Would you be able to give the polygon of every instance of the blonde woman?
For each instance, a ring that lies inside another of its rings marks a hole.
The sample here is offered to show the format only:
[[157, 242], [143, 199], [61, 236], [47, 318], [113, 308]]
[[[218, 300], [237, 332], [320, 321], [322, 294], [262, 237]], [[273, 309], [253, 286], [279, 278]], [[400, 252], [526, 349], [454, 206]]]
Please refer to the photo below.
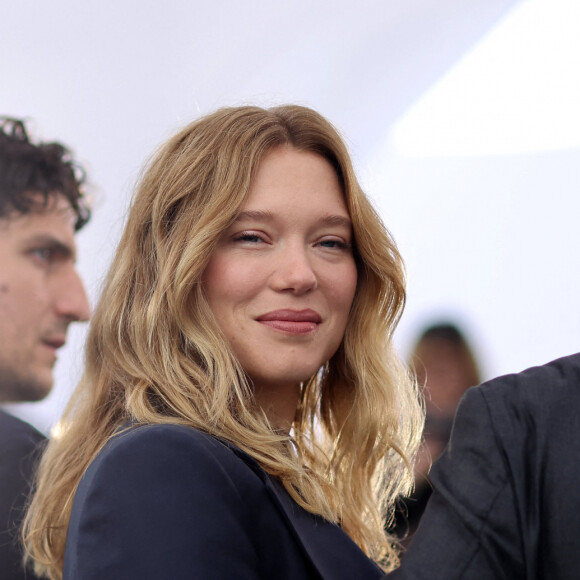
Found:
[[51, 442], [43, 460], [25, 528], [26, 543], [37, 570], [52, 579], [220, 579], [377, 578], [399, 561], [394, 544], [384, 531], [385, 519], [391, 517], [394, 497], [408, 490], [412, 479], [410, 464], [420, 437], [422, 417], [415, 389], [393, 350], [391, 337], [404, 303], [403, 269], [397, 248], [358, 185], [345, 145], [332, 125], [308, 107], [288, 106], [270, 109], [247, 107], [223, 109], [192, 123], [168, 141], [149, 164], [139, 186], [91, 328], [86, 351], [86, 371], [64, 415], [59, 436]]

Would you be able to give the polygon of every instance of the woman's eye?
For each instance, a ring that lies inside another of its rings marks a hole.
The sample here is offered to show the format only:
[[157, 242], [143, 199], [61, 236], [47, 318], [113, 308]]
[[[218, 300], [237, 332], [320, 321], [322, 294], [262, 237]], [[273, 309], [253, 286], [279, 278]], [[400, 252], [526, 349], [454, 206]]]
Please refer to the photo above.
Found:
[[351, 245], [341, 240], [335, 239], [328, 239], [326, 240], [322, 240], [319, 245], [326, 248], [337, 249], [350, 249]]
[[264, 241], [263, 237], [255, 233], [242, 233], [235, 237], [234, 240], [235, 241], [250, 243], [258, 243]]

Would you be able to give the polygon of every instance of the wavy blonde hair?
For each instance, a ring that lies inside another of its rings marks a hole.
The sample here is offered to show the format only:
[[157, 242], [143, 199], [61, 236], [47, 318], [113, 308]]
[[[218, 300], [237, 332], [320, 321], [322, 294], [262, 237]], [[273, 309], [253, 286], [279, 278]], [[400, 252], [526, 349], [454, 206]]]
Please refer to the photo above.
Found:
[[[390, 519], [395, 496], [409, 491], [412, 481], [410, 466], [421, 434], [422, 414], [415, 387], [392, 347], [392, 335], [405, 301], [403, 265], [396, 246], [358, 184], [346, 147], [335, 128], [315, 111], [298, 105], [265, 109], [252, 106], [221, 109], [188, 125], [159, 149], [142, 176], [88, 336], [85, 373], [65, 411], [59, 427], [60, 434], [51, 441], [40, 466], [36, 490], [25, 523], [24, 538], [37, 571], [54, 580], [61, 578], [67, 528], [75, 492], [84, 472], [108, 440], [128, 420], [143, 424], [168, 423], [187, 425], [229, 441], [246, 451], [269, 473], [279, 478], [295, 501], [309, 511], [339, 524], [364, 551], [388, 571], [398, 563], [394, 542], [385, 533], [385, 518]], [[275, 431], [253, 399], [252, 390], [210, 310], [200, 280], [220, 235], [231, 224], [245, 199], [261, 160], [269, 150], [286, 145], [321, 155], [333, 166], [340, 180], [353, 227], [358, 275], [357, 289], [342, 344], [332, 358], [302, 386], [302, 396], [290, 434]]]

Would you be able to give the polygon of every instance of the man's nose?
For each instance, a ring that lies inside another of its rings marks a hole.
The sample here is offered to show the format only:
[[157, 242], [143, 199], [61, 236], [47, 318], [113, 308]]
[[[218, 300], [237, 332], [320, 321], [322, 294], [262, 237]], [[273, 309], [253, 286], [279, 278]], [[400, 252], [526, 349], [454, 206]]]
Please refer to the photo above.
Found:
[[55, 286], [54, 290], [55, 294], [54, 299], [55, 307], [58, 314], [62, 317], [67, 319], [71, 322], [76, 321], [87, 321], [91, 313], [91, 309], [85, 289], [78, 272], [74, 268], [67, 275], [63, 277], [59, 284]]

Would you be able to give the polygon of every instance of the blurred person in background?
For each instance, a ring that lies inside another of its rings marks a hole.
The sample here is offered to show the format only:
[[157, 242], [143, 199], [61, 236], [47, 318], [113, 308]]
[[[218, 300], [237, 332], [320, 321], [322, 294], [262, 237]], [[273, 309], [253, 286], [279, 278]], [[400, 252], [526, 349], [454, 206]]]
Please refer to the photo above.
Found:
[[[57, 358], [57, 350], [64, 345], [70, 322], [88, 320], [89, 306], [84, 289], [75, 267], [76, 253], [74, 235], [87, 221], [90, 213], [83, 191], [84, 173], [72, 159], [69, 151], [59, 143], [32, 143], [22, 120], [2, 117], [0, 121], [0, 403], [39, 401], [50, 392], [53, 382], [53, 367]], [[19, 543], [21, 521], [36, 462], [45, 437], [30, 425], [0, 409], [0, 579], [5, 580], [19, 580], [35, 577], [23, 567], [23, 553]]]
[[429, 479], [429, 470], [433, 462], [441, 455], [450, 437], [453, 420], [458, 403], [465, 392], [470, 387], [479, 384], [480, 377], [475, 356], [463, 333], [456, 324], [446, 321], [426, 327], [417, 341], [410, 358], [410, 365], [425, 396], [426, 419], [422, 443], [415, 466], [415, 490], [410, 497], [399, 500], [393, 532], [401, 539], [404, 546], [408, 544], [419, 523], [432, 491]]

